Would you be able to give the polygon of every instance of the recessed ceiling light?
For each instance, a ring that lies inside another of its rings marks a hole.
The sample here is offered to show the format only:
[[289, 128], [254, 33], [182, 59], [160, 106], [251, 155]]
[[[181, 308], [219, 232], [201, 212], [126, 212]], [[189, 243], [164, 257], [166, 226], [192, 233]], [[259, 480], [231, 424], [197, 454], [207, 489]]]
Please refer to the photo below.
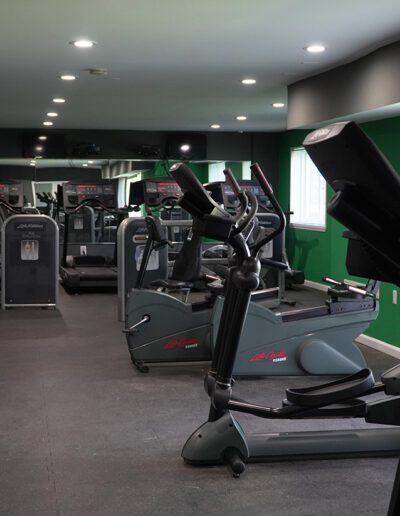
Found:
[[188, 152], [190, 149], [191, 148], [189, 144], [183, 144], [182, 146], [181, 144], [180, 150], [183, 152]]
[[88, 164], [93, 164], [94, 163], [93, 160], [88, 160]]
[[57, 117], [58, 115], [58, 113], [54, 112], [48, 112], [46, 115], [46, 116], [51, 117]]
[[82, 166], [82, 167], [86, 167], [89, 165], [87, 163], [83, 163]]
[[65, 103], [65, 99], [63, 98], [53, 98], [53, 102], [56, 103]]
[[272, 104], [272, 107], [277, 108], [282, 108], [286, 105], [284, 103], [280, 102], [276, 102]]
[[241, 115], [239, 116], [238, 116], [235, 118], [239, 121], [243, 121], [247, 120], [247, 116]]
[[76, 79], [76, 76], [75, 76], [71, 74], [65, 74], [60, 76], [60, 79], [66, 81], [72, 81]]
[[45, 121], [44, 120], [43, 125], [48, 126], [52, 126], [53, 124], [53, 122], [49, 121]]
[[39, 152], [43, 150], [43, 147], [41, 146], [37, 146], [34, 148], [36, 149], [34, 150]]
[[209, 126], [211, 127], [209, 128], [215, 129], [219, 129], [221, 126], [218, 124], [213, 124]]
[[310, 53], [320, 53], [325, 51], [327, 49], [322, 45], [318, 44], [314, 44], [306, 47], [305, 48], [306, 51]]
[[36, 159], [42, 159], [42, 156], [38, 155], [39, 156], [35, 156]]
[[38, 139], [43, 141], [46, 140], [47, 140], [47, 136], [39, 136]]
[[78, 39], [80, 40], [71, 41], [70, 44], [71, 44], [78, 48], [89, 48], [93, 47], [96, 43], [93, 41], [86, 39]]
[[241, 81], [243, 83], [241, 84], [248, 85], [252, 85], [256, 84], [256, 79], [252, 78], [246, 78]]

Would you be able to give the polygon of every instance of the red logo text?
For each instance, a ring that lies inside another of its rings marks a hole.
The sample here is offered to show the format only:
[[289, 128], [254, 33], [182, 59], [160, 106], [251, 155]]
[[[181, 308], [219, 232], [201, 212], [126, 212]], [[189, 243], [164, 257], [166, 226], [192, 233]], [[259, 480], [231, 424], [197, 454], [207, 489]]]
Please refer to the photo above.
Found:
[[249, 359], [250, 362], [257, 362], [261, 361], [266, 360], [274, 362], [280, 362], [287, 361], [288, 357], [285, 351], [276, 352], [272, 351], [267, 353], [263, 352], [258, 353]]
[[165, 345], [163, 349], [167, 350], [171, 349], [180, 348], [189, 349], [193, 348], [197, 348], [199, 344], [199, 342], [197, 338], [183, 338], [179, 340], [173, 340], [169, 342]]

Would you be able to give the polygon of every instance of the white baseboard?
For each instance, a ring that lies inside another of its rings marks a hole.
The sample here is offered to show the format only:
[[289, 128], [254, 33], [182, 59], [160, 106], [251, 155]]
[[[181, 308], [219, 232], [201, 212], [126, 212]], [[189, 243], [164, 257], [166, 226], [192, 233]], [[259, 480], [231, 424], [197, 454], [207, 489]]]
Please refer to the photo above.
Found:
[[329, 287], [325, 284], [320, 283], [308, 280], [305, 280], [304, 285], [324, 292], [328, 292], [327, 291]]
[[367, 336], [363, 334], [356, 339], [356, 343], [357, 342], [394, 357], [400, 359], [400, 348], [375, 338]]

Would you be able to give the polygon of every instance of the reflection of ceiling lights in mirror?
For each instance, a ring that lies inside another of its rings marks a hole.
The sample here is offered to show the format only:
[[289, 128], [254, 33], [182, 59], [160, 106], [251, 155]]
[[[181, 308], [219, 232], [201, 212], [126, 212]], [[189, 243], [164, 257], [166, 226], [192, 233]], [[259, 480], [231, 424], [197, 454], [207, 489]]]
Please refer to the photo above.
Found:
[[58, 98], [53, 98], [53, 102], [56, 103], [65, 103], [65, 99], [64, 98], [60, 98], [56, 97]]
[[46, 116], [51, 117], [57, 117], [58, 115], [58, 113], [54, 112], [48, 112]]
[[76, 78], [77, 77], [71, 74], [64, 74], [60, 76], [60, 79], [64, 81], [74, 81]]
[[243, 121], [247, 120], [247, 116], [241, 115], [240, 115], [235, 118], [239, 121]]
[[53, 124], [53, 122], [49, 121], [45, 121], [44, 120], [43, 125], [48, 126], [52, 126]]
[[221, 126], [218, 124], [212, 124], [210, 127], [213, 129], [219, 129]]
[[276, 102], [272, 104], [272, 107], [277, 108], [282, 108], [286, 105], [284, 103], [280, 102]]
[[47, 140], [47, 136], [39, 136], [38, 139], [43, 141], [46, 140]]
[[180, 150], [183, 152], [188, 152], [190, 149], [191, 148], [189, 144], [183, 144], [182, 146], [181, 144]]
[[88, 164], [87, 163], [83, 163], [82, 166], [83, 167], [88, 167]]
[[43, 150], [43, 147], [41, 146], [37, 146], [36, 148], [35, 146], [35, 151], [38, 151], [39, 152]]

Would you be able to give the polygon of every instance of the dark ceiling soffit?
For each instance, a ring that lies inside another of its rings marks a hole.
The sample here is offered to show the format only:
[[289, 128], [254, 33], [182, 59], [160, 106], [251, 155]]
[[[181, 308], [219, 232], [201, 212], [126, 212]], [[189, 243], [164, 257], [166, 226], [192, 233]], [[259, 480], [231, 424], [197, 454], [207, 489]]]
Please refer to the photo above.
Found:
[[288, 89], [288, 129], [300, 128], [345, 116], [349, 116], [400, 102], [400, 41], [381, 48], [360, 59], [315, 76], [291, 84]]

